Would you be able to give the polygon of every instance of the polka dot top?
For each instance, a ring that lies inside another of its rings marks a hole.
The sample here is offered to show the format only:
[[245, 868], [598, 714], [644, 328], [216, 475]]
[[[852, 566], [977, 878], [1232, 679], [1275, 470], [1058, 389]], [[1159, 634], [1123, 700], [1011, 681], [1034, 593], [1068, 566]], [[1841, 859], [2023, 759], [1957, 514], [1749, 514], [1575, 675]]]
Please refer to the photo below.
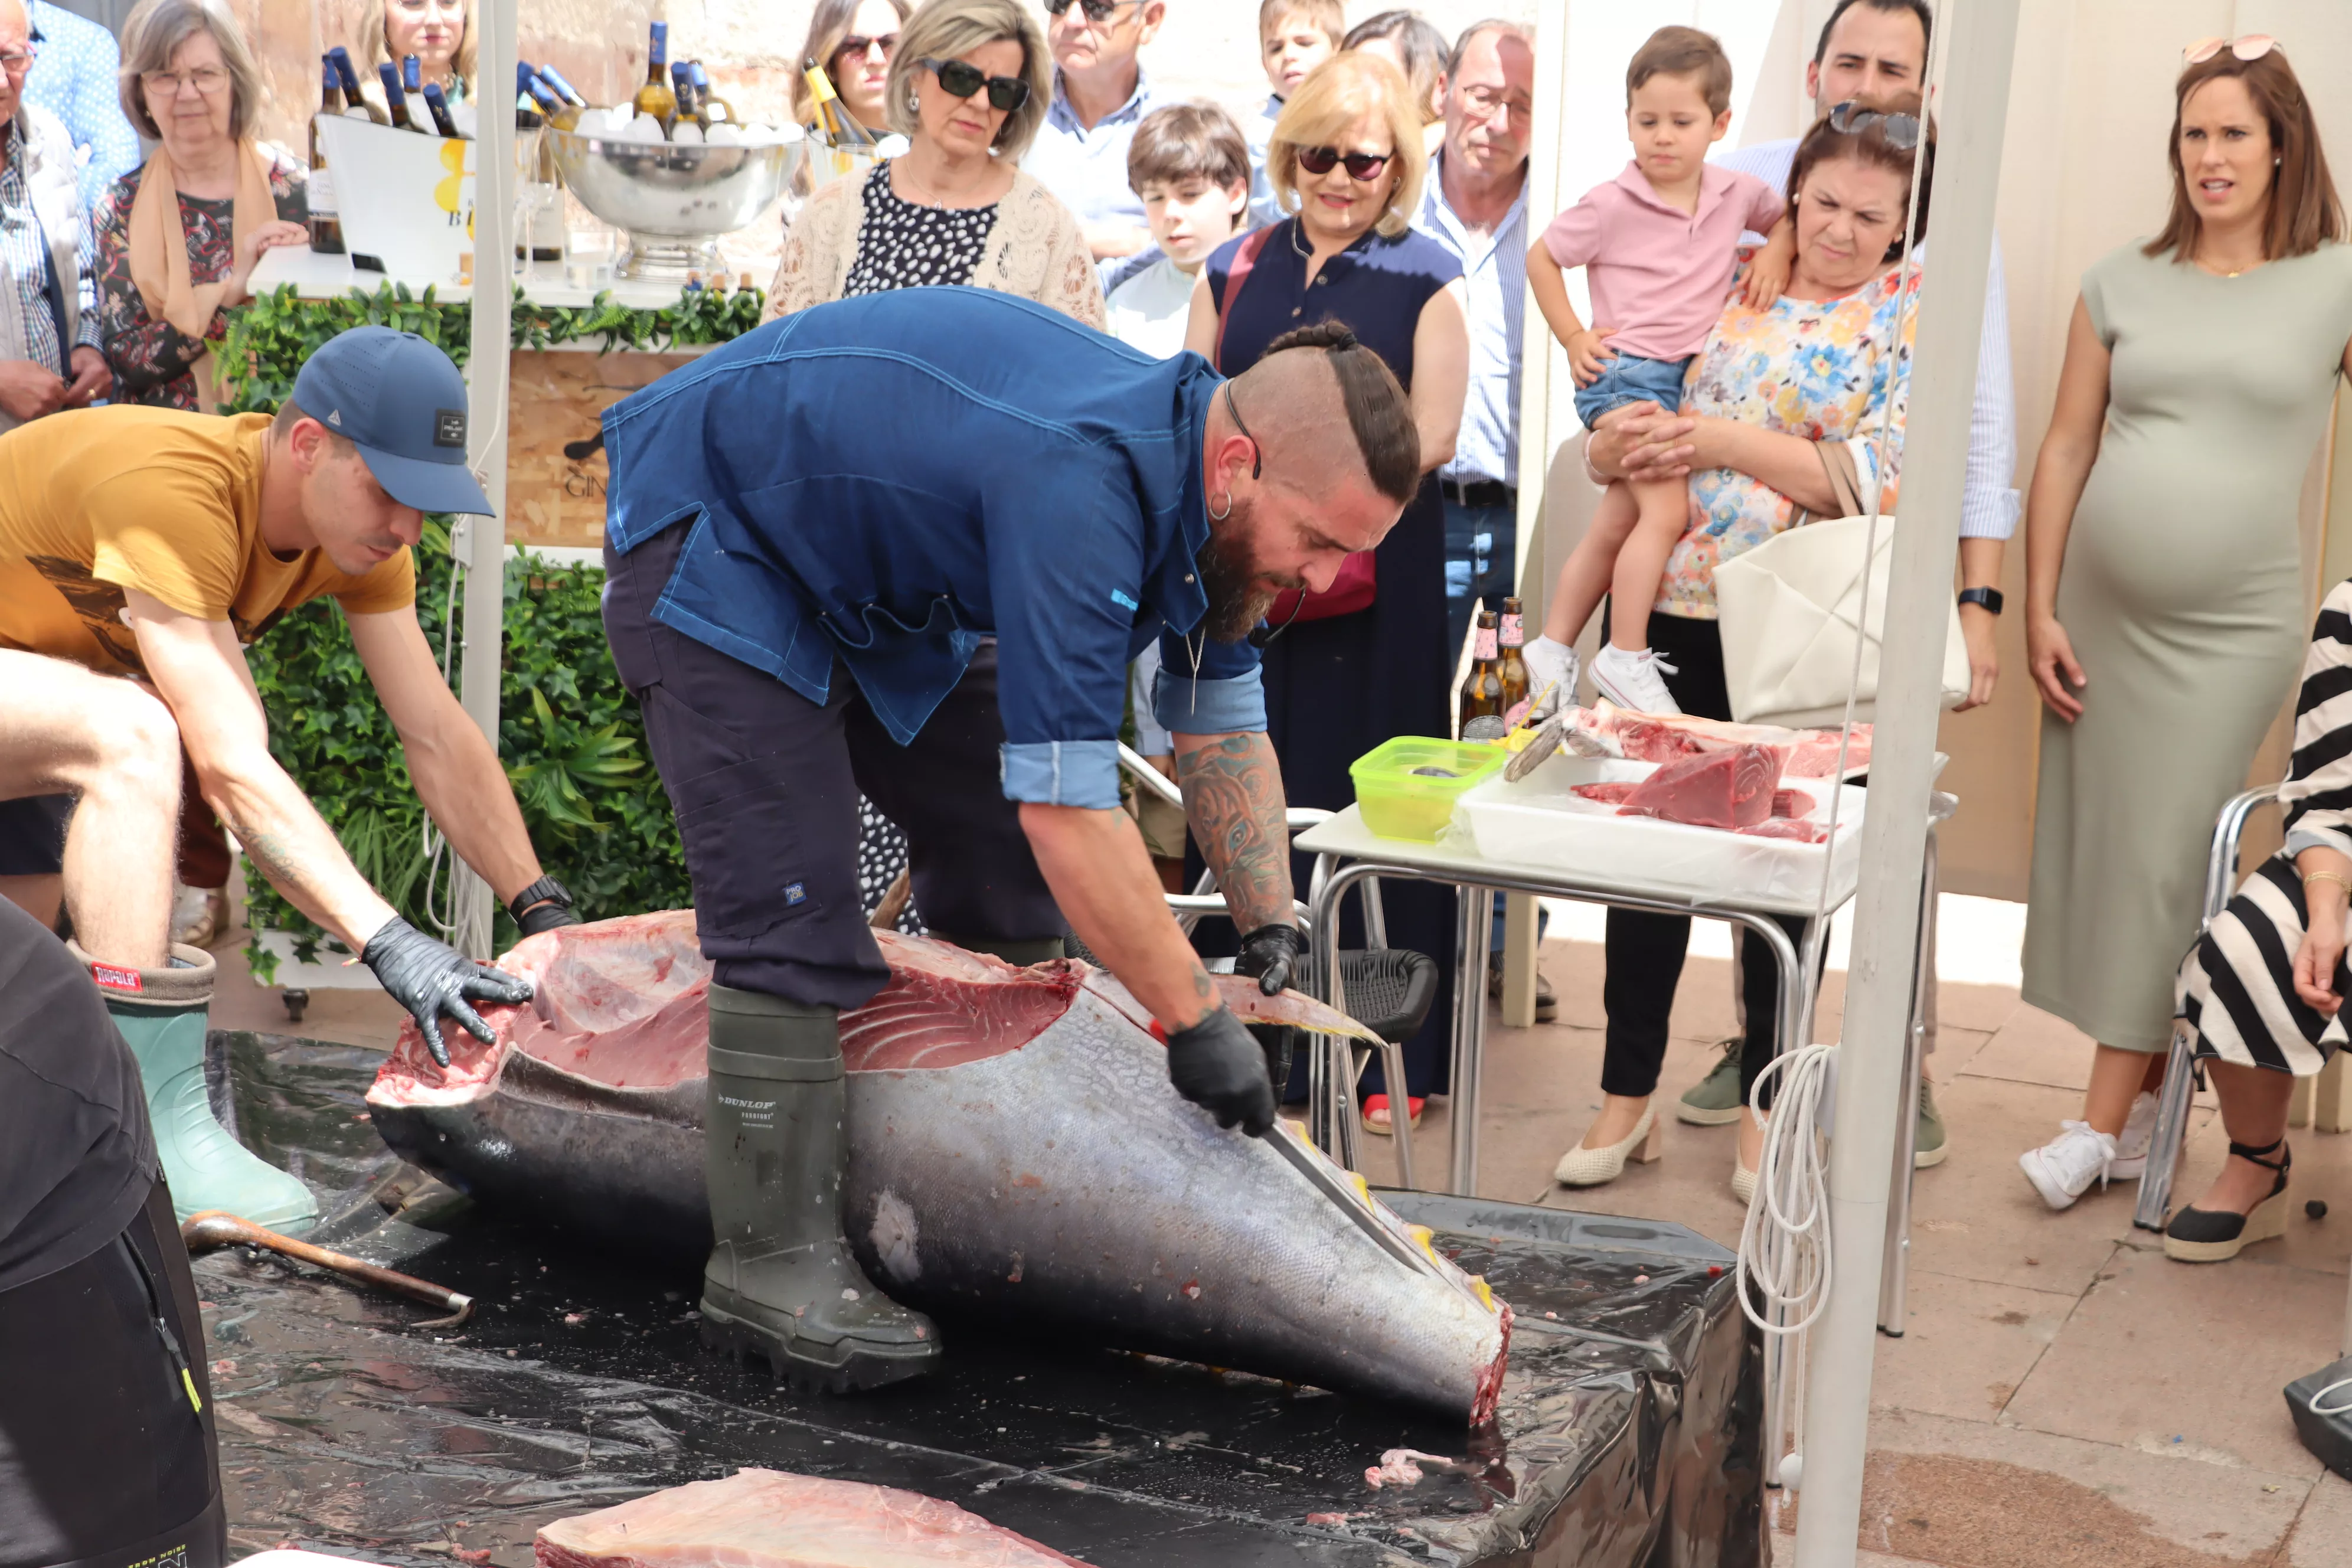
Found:
[[915, 287], [969, 284], [977, 268], [985, 242], [999, 219], [997, 204], [970, 209], [914, 205], [898, 196], [891, 187], [887, 162], [877, 163], [865, 181], [863, 195], [865, 216], [857, 254], [844, 281], [844, 297]]

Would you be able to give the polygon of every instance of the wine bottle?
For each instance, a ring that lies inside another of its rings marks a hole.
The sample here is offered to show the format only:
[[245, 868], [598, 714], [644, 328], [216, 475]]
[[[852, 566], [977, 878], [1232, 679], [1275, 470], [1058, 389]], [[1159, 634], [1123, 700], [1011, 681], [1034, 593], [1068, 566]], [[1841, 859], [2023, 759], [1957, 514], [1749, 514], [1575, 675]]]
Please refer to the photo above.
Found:
[[696, 93], [698, 107], [703, 117], [707, 130], [709, 125], [719, 123], [740, 124], [728, 100], [711, 92], [710, 79], [705, 68], [698, 61], [690, 63], [691, 75]]
[[435, 130], [423, 107], [421, 75], [421, 63], [418, 57], [411, 55], [403, 57], [401, 70], [402, 86], [406, 99], [409, 128], [424, 134], [436, 134]]
[[390, 116], [388, 123], [398, 129], [420, 130], [424, 128], [414, 121], [398, 69], [389, 62], [379, 63], [377, 68]]
[[576, 110], [589, 109], [588, 100], [574, 89], [552, 64], [537, 67], [537, 76], [568, 105]]
[[331, 58], [322, 56], [321, 103], [309, 131], [309, 174], [306, 184], [310, 249], [320, 254], [339, 255], [346, 252], [335, 195], [320, 131], [321, 119], [342, 114], [344, 105], [341, 81]]
[[667, 79], [667, 23], [656, 21], [650, 24], [650, 39], [646, 79], [635, 95], [633, 106], [635, 116], [655, 119], [667, 138], [678, 112], [677, 100]]
[[533, 80], [529, 89], [538, 111], [547, 124], [564, 131], [576, 131], [580, 112], [554, 91], [542, 79]]
[[1501, 683], [1501, 707], [1506, 716], [1529, 697], [1530, 675], [1520, 651], [1525, 642], [1523, 609], [1519, 598], [1513, 596], [1505, 599], [1498, 628], [1499, 664], [1498, 673]]
[[836, 148], [870, 146], [873, 139], [858, 121], [840, 107], [838, 96], [826, 72], [813, 56], [804, 59], [803, 77], [810, 89], [820, 133], [829, 144]]
[[440, 137], [454, 140], [462, 139], [453, 119], [443, 89], [437, 82], [424, 85], [423, 95], [433, 127]]
[[677, 118], [707, 128], [695, 97], [690, 69], [685, 61], [673, 62], [669, 68], [674, 95], [677, 101]]
[[1485, 716], [1500, 716], [1503, 710], [1501, 700], [1501, 683], [1498, 668], [1498, 627], [1495, 612], [1482, 608], [1477, 615], [1473, 668], [1464, 688], [1460, 704], [1460, 718], [1465, 726], [1473, 719]]
[[338, 45], [328, 52], [328, 58], [339, 79], [344, 100], [346, 113], [361, 113], [379, 124], [390, 125], [391, 121], [385, 112], [365, 100], [352, 62], [346, 48]]

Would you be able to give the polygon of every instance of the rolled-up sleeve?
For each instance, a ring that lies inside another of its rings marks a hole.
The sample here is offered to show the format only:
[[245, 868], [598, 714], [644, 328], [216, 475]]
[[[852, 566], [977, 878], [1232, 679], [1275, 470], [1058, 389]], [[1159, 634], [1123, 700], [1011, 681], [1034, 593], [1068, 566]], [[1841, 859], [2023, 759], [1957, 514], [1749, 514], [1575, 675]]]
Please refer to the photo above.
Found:
[[1196, 631], [1188, 637], [1171, 630], [1162, 635], [1160, 666], [1152, 707], [1160, 724], [1174, 734], [1205, 735], [1265, 731], [1266, 716], [1258, 650], [1245, 641], [1223, 643]]
[[999, 644], [999, 705], [1006, 738], [1000, 755], [1003, 794], [1014, 801], [1108, 810], [1119, 807], [1118, 739], [1125, 710], [1129, 649], [1141, 599], [1143, 528], [1130, 473], [1109, 458], [1073, 458], [1052, 475], [1033, 475], [1018, 499], [991, 509], [988, 533], [989, 575]]

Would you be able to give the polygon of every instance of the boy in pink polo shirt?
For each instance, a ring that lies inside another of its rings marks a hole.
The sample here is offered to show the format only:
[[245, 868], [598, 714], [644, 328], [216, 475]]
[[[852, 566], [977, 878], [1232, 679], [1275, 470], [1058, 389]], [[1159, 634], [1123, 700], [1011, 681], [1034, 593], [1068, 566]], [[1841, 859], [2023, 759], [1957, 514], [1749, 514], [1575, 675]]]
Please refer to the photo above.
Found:
[[[1685, 371], [1727, 302], [1741, 232], [1771, 233], [1783, 216], [1784, 199], [1759, 180], [1705, 162], [1706, 149], [1728, 131], [1731, 66], [1716, 37], [1689, 26], [1660, 28], [1635, 55], [1627, 71], [1628, 128], [1637, 155], [1614, 180], [1599, 186], [1553, 219], [1528, 254], [1528, 280], [1543, 315], [1570, 354], [1578, 416], [1591, 429], [1635, 403], [1679, 409]], [[1678, 713], [1648, 643], [1647, 622], [1668, 555], [1687, 521], [1687, 486], [1678, 480], [1611, 484], [1588, 531], [1561, 570], [1539, 643], [1528, 649], [1529, 663], [1561, 666], [1562, 700], [1572, 700], [1576, 656], [1567, 648], [1606, 594], [1611, 595], [1610, 638], [1591, 668], [1596, 689], [1619, 705], [1653, 713]], [[1586, 267], [1596, 325], [1589, 328], [1577, 318], [1567, 296], [1562, 268]], [[1784, 260], [1776, 278], [1750, 274], [1748, 294], [1759, 304], [1776, 297], [1787, 277]], [[1538, 684], [1551, 684], [1552, 671], [1535, 668]]]

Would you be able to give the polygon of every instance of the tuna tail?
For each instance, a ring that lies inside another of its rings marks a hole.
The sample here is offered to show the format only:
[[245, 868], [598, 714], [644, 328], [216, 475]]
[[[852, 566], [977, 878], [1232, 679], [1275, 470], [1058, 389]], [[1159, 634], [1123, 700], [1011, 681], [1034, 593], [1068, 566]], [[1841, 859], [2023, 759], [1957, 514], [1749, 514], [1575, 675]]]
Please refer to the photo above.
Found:
[[1286, 990], [1274, 996], [1265, 996], [1254, 978], [1235, 975], [1214, 976], [1223, 1001], [1234, 1014], [1252, 1023], [1287, 1025], [1318, 1034], [1344, 1036], [1377, 1047], [1386, 1043], [1380, 1035], [1342, 1012], [1295, 990]]

